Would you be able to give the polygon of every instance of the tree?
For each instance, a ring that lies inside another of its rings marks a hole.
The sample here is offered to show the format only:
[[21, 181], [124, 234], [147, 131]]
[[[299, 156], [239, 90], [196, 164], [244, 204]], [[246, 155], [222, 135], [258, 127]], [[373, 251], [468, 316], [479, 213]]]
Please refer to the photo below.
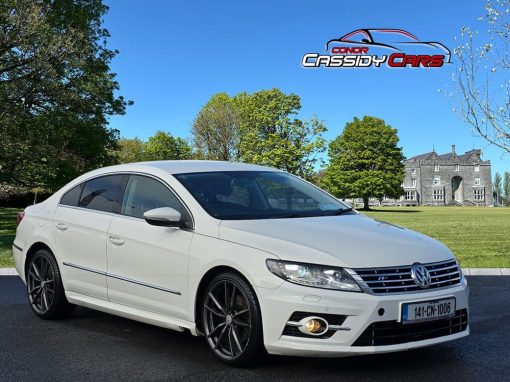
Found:
[[300, 96], [293, 94], [284, 94], [280, 89], [273, 89], [260, 91], [252, 94], [243, 93], [234, 97], [233, 101], [236, 106], [239, 120], [239, 157], [244, 162], [270, 166], [285, 170], [309, 180], [313, 174], [315, 165], [319, 160], [318, 155], [325, 150], [325, 141], [322, 134], [327, 130], [323, 122], [314, 117], [307, 121], [302, 120], [295, 117], [301, 108]]
[[510, 2], [506, 0], [487, 0], [485, 7], [485, 15], [479, 19], [484, 23], [483, 29], [488, 28], [488, 35], [487, 40], [481, 41], [478, 33], [467, 27], [462, 27], [459, 46], [454, 50], [457, 61], [457, 72], [454, 78], [454, 93], [457, 97], [456, 102], [458, 111], [465, 121], [472, 126], [475, 132], [484, 139], [510, 153], [510, 82], [508, 78], [510, 67], [509, 45], [510, 29]]
[[507, 206], [510, 205], [510, 174], [509, 172], [505, 172], [503, 176], [503, 192]]
[[110, 152], [115, 149], [118, 131], [108, 127], [108, 116], [125, 112], [126, 103], [122, 97], [115, 94], [119, 86], [108, 65], [118, 52], [107, 48], [108, 31], [101, 26], [101, 21], [108, 8], [99, 0], [8, 0], [0, 4], [0, 181], [31, 187], [56, 188], [84, 171], [113, 162]]
[[183, 139], [179, 137], [175, 138], [171, 134], [161, 131], [157, 131], [155, 135], [151, 136], [143, 146], [143, 159], [148, 161], [165, 160], [184, 160], [191, 159], [193, 155], [190, 145]]
[[503, 196], [502, 179], [501, 175], [497, 171], [494, 177], [494, 184], [493, 182], [494, 191], [496, 194], [496, 200], [498, 205]]
[[192, 131], [195, 147], [199, 157], [212, 160], [234, 161], [238, 159], [239, 137], [239, 132], [237, 124], [237, 114], [231, 99], [227, 93], [218, 93], [213, 96], [200, 111], [194, 121]]
[[143, 153], [144, 148], [144, 144], [139, 138], [129, 139], [124, 138], [117, 141], [118, 150], [116, 150], [115, 154], [118, 163], [130, 163], [142, 161], [144, 160]]
[[401, 148], [397, 146], [399, 141], [397, 130], [388, 125], [381, 119], [365, 115], [361, 120], [357, 118], [347, 124], [341, 135], [335, 138], [329, 145], [329, 154], [330, 162], [324, 173], [320, 184], [337, 197], [346, 198], [363, 198], [364, 208], [369, 210], [369, 197], [381, 198], [385, 196], [396, 198], [403, 194], [402, 184], [405, 175], [403, 162], [404, 158]]

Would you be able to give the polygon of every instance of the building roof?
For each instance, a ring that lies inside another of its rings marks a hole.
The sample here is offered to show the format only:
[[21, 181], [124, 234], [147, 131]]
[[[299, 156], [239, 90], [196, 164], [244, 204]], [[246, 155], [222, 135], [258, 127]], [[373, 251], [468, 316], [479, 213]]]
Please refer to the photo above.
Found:
[[473, 154], [480, 156], [482, 154], [480, 149], [475, 149], [467, 151], [463, 154], [459, 155], [455, 153], [453, 148], [452, 151], [448, 153], [442, 154], [438, 154], [434, 151], [422, 154], [417, 155], [407, 159], [408, 160], [431, 160], [431, 161], [439, 159], [439, 161], [448, 161], [452, 160], [456, 162], [462, 163], [466, 163]]

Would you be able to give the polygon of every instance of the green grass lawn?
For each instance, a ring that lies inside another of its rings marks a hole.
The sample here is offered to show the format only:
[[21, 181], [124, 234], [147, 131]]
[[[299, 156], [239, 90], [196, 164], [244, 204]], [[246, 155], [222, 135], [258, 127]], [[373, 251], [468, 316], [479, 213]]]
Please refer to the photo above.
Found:
[[[378, 219], [416, 230], [442, 241], [453, 251], [460, 261], [463, 267], [480, 268], [505, 267], [510, 269], [510, 208], [443, 207], [408, 207], [404, 208], [381, 208], [363, 213]], [[0, 208], [0, 267], [13, 267], [12, 244], [15, 234], [15, 220], [18, 209]]]
[[13, 267], [14, 263], [12, 255], [12, 244], [14, 240], [16, 227], [16, 216], [20, 209], [4, 208], [0, 208], [0, 268], [5, 267]]
[[402, 208], [379, 208], [364, 213], [379, 220], [385, 221], [418, 231], [430, 236], [444, 243], [452, 250], [459, 260], [462, 267], [471, 268], [489, 268], [510, 267], [510, 208], [464, 207], [406, 207]]

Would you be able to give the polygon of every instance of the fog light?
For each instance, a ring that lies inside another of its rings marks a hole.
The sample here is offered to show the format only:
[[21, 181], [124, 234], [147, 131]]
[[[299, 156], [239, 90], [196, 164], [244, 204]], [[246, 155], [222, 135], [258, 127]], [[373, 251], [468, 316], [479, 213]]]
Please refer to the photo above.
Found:
[[306, 322], [305, 325], [306, 330], [310, 332], [315, 334], [321, 332], [323, 329], [320, 321], [315, 319], [311, 319]]
[[315, 336], [321, 335], [327, 332], [329, 327], [327, 322], [323, 319], [319, 317], [306, 317], [301, 320], [300, 323], [299, 329], [302, 333], [310, 335], [317, 335]]

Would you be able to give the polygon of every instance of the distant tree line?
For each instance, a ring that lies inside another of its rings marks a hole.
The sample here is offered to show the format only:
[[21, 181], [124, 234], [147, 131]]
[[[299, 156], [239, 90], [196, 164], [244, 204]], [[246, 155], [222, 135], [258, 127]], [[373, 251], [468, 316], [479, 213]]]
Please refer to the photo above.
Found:
[[497, 202], [510, 207], [510, 172], [504, 172], [502, 177], [498, 171], [495, 175], [494, 180], [493, 187], [494, 185], [494, 191], [496, 195]]
[[117, 143], [118, 149], [111, 154], [118, 164], [145, 161], [168, 160], [188, 160], [194, 158], [192, 148], [187, 141], [182, 138], [172, 136], [169, 132], [157, 131], [153, 136], [149, 137], [147, 141], [143, 141], [139, 138], [129, 139], [123, 138], [119, 139]]

